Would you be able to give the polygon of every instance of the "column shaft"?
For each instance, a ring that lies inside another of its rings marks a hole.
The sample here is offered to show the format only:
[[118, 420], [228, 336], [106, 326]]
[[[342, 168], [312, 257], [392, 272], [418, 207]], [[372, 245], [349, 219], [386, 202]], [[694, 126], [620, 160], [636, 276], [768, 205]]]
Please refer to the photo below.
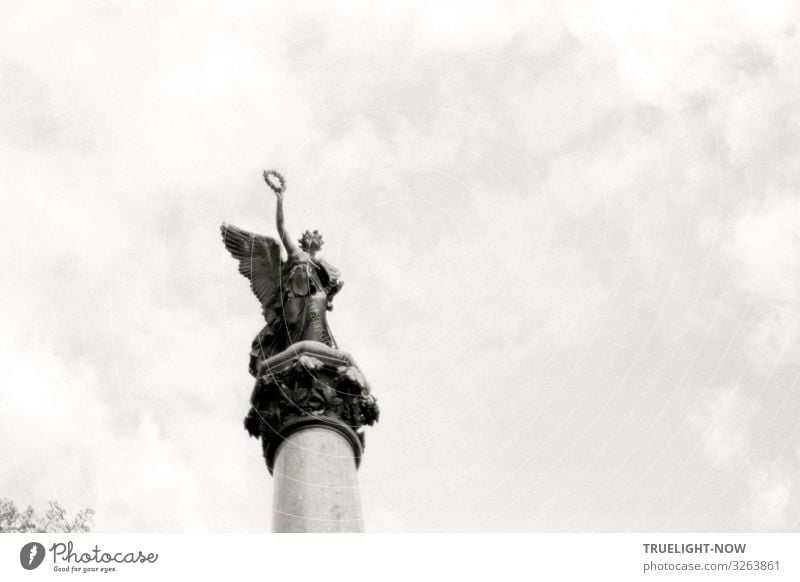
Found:
[[312, 426], [291, 433], [279, 446], [276, 452], [273, 472], [274, 484], [273, 507], [273, 532], [362, 532], [363, 527], [356, 473], [357, 469], [352, 445], [342, 434], [329, 428]]

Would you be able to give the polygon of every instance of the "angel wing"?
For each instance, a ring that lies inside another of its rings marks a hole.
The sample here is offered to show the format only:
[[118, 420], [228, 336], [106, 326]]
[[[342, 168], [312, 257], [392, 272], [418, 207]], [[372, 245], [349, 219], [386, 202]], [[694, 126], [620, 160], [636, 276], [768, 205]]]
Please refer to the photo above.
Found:
[[239, 272], [250, 280], [251, 288], [262, 305], [262, 312], [268, 324], [276, 315], [276, 308], [280, 303], [280, 280], [282, 267], [280, 245], [276, 240], [270, 237], [251, 233], [230, 225], [223, 223], [220, 228], [224, 244], [233, 257], [239, 261]]

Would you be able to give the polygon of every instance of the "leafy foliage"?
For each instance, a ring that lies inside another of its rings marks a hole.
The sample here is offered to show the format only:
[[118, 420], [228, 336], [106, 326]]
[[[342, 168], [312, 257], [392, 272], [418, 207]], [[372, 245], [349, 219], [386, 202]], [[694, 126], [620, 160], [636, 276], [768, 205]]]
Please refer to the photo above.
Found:
[[79, 511], [71, 521], [67, 517], [66, 510], [61, 507], [57, 501], [48, 501], [49, 506], [43, 517], [36, 515], [32, 507], [28, 506], [24, 511], [19, 511], [13, 501], [0, 498], [0, 533], [68, 533], [89, 532], [93, 523], [94, 510], [89, 508]]

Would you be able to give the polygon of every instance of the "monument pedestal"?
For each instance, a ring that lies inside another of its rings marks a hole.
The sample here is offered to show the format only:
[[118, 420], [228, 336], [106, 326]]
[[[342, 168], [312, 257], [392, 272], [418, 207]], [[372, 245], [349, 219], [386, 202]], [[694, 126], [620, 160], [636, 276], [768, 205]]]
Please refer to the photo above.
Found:
[[363, 527], [356, 475], [364, 445], [363, 426], [373, 424], [378, 418], [378, 408], [367, 383], [349, 355], [317, 342], [304, 340], [258, 365], [257, 378], [251, 401], [252, 406], [245, 420], [245, 426], [252, 436], [260, 438], [267, 466], [274, 479], [273, 512], [273, 532], [361, 532]]

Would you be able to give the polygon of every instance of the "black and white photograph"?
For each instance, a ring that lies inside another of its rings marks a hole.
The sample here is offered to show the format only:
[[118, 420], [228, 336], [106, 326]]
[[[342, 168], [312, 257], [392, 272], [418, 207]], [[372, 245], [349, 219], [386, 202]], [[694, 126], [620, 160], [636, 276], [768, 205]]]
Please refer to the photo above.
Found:
[[[481, 1], [406, 2], [1, 0], [0, 5], [0, 528], [0, 577], [10, 580], [64, 574], [127, 580], [166, 576], [181, 554], [186, 575], [203, 571], [201, 554], [171, 546], [189, 538], [260, 547], [275, 560], [281, 547], [396, 543], [464, 554], [463, 564], [488, 559], [466, 549], [485, 542], [496, 563], [507, 563], [503, 544], [554, 543], [580, 533], [584, 544], [618, 544], [600, 579], [797, 579], [800, 566], [782, 544], [797, 545], [800, 526], [800, 6], [797, 2]], [[518, 570], [519, 579], [559, 579], [587, 561], [573, 551], [560, 571]], [[367, 533], [362, 537], [275, 536], [287, 533]], [[363, 569], [380, 578], [380, 560]]]

